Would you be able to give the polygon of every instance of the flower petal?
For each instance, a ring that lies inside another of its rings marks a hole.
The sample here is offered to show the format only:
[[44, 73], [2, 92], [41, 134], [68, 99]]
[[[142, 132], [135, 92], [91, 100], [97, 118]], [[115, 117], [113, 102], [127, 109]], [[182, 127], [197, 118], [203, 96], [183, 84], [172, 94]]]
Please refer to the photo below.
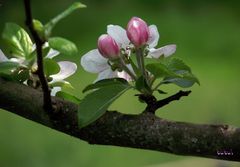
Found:
[[154, 58], [158, 58], [163, 55], [165, 57], [167, 57], [173, 54], [174, 52], [175, 54], [176, 49], [176, 45], [172, 44], [171, 45], [167, 45], [163, 47], [157, 49], [151, 48], [150, 48], [148, 57]]
[[25, 60], [25, 58], [10, 58], [10, 61], [13, 62], [18, 63], [22, 65], [23, 65], [23, 64]]
[[51, 91], [51, 96], [55, 96], [57, 92], [61, 91], [62, 90], [61, 87], [53, 87]]
[[53, 78], [53, 81], [52, 82], [60, 81], [65, 79], [66, 78], [67, 78], [75, 73], [77, 69], [77, 65], [74, 63], [67, 61], [60, 61], [62, 62], [58, 62], [58, 63], [60, 67], [60, 72], [56, 74], [49, 76]]
[[124, 71], [120, 72], [117, 73], [118, 78], [122, 78], [128, 81], [132, 81], [133, 80], [129, 74]]
[[122, 48], [126, 48], [129, 44], [130, 42], [127, 36], [126, 31], [125, 29], [120, 26], [116, 25], [108, 25], [107, 28], [107, 33], [117, 42], [121, 49]]
[[46, 58], [50, 58], [51, 59], [55, 57], [59, 54], [61, 53], [56, 50], [52, 49], [50, 49], [46, 57]]
[[149, 46], [149, 48], [153, 48], [157, 46], [160, 36], [157, 28], [156, 25], [151, 25], [150, 24], [149, 29], [150, 34], [148, 42]]
[[89, 52], [82, 56], [81, 60], [81, 64], [85, 71], [87, 71], [93, 73], [98, 73], [105, 70], [106, 69], [110, 68], [107, 62], [108, 60], [101, 55], [97, 49], [96, 49], [89, 51]]
[[4, 54], [0, 48], [0, 62], [4, 62], [9, 60]]
[[94, 82], [96, 82], [100, 80], [111, 78], [115, 78], [118, 77], [117, 72], [118, 71], [113, 71], [111, 70], [113, 69], [109, 68], [105, 70], [101, 72], [100, 72], [97, 78]]

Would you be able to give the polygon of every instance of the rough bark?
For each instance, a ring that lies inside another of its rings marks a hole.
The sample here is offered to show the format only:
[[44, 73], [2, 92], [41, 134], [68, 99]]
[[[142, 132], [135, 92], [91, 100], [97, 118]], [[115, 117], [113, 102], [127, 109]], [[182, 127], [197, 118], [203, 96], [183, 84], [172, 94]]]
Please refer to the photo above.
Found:
[[[133, 115], [125, 114], [115, 111], [107, 112], [99, 119], [87, 127], [80, 129], [78, 127], [77, 110], [78, 106], [76, 104], [53, 97], [52, 98], [56, 111], [53, 116], [49, 116], [47, 111], [43, 109], [42, 93], [39, 91], [26, 86], [4, 80], [0, 78], [0, 108], [4, 109], [8, 111], [62, 132], [88, 142], [91, 144], [112, 145], [116, 146], [136, 148], [152, 150], [182, 155], [196, 156], [219, 159], [238, 161], [240, 162], [240, 129], [229, 125], [215, 125], [197, 124], [181, 122], [176, 122], [162, 119], [149, 112], [145, 112], [139, 115]], [[220, 152], [224, 152], [228, 151], [230, 155], [220, 155]]]

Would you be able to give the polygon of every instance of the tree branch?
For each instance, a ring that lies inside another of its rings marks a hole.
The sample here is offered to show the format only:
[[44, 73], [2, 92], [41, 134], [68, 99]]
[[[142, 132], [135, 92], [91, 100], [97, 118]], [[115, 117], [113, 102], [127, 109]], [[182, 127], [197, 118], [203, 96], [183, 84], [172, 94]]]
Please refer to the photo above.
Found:
[[42, 88], [44, 96], [43, 97], [43, 101], [44, 101], [43, 105], [44, 109], [45, 109], [51, 113], [51, 111], [53, 111], [52, 103], [50, 93], [51, 92], [48, 86], [48, 83], [45, 77], [43, 64], [42, 47], [45, 41], [43, 41], [35, 30], [34, 28], [32, 15], [31, 11], [30, 0], [24, 0], [25, 10], [26, 20], [26, 24], [29, 29], [32, 36], [36, 44], [37, 58], [37, 63], [38, 67], [37, 72]]
[[[80, 129], [78, 127], [77, 110], [78, 106], [72, 103], [62, 100], [58, 98], [52, 97], [53, 102], [56, 106], [55, 117], [49, 117], [49, 113], [42, 108], [43, 103], [41, 99], [43, 94], [39, 91], [26, 86], [4, 80], [0, 78], [0, 108], [4, 109], [8, 111], [62, 132], [86, 141], [91, 144], [112, 145], [116, 146], [136, 148], [152, 150], [182, 155], [196, 156], [227, 160], [238, 161], [240, 162], [240, 128], [233, 127], [229, 125], [215, 125], [197, 124], [171, 121], [159, 118], [153, 114], [148, 112], [145, 112], [139, 115], [135, 115], [123, 114], [115, 111], [107, 112], [99, 119], [87, 127]], [[230, 155], [220, 155], [225, 152], [228, 151]]]

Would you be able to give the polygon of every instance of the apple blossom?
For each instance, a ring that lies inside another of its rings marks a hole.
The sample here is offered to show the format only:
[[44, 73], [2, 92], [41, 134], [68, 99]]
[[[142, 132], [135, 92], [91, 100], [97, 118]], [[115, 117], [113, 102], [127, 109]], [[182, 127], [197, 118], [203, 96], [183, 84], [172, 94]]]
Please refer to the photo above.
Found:
[[[114, 70], [112, 69], [108, 62], [108, 59], [104, 58], [101, 54], [98, 49], [93, 49], [82, 56], [81, 60], [81, 64], [85, 71], [92, 73], [98, 73], [98, 76], [95, 82], [101, 80], [111, 78], [122, 78], [128, 80], [129, 82], [132, 78], [124, 71], [118, 72], [120, 71]], [[132, 71], [132, 67], [129, 65], [126, 66]]]
[[[71, 84], [63, 79], [65, 79], [69, 77], [75, 73], [77, 69], [77, 65], [74, 63], [67, 61], [60, 61], [59, 63], [58, 61], [59, 68], [60, 66], [60, 70], [57, 74], [51, 75], [50, 76], [52, 79], [51, 83], [50, 81], [49, 84], [50, 86], [56, 84], [56, 83]], [[61, 87], [59, 86], [53, 86], [52, 90], [51, 91], [51, 95], [54, 96], [55, 96], [55, 94], [59, 91], [61, 91]]]
[[[157, 28], [156, 25], [150, 25], [149, 27], [148, 25], [149, 32], [149, 36], [148, 40], [146, 44], [148, 45], [148, 53], [147, 58], [155, 58], [157, 59], [162, 56], [167, 57], [175, 53], [176, 49], [176, 45], [174, 44], [167, 45], [156, 49], [155, 47], [157, 46], [160, 36]], [[124, 49], [126, 52], [129, 45], [131, 49], [131, 47], [130, 40], [129, 40], [125, 29], [118, 25], [108, 25], [107, 28], [107, 33], [117, 42], [121, 49]], [[130, 55], [130, 51], [128, 51], [128, 55]]]

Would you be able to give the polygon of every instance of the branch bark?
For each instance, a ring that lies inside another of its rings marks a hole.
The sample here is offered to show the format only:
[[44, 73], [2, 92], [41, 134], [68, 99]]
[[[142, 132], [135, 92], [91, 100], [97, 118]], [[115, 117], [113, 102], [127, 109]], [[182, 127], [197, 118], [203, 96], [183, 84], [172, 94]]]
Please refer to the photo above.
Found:
[[[52, 97], [53, 102], [56, 108], [54, 115], [54, 117], [50, 117], [48, 112], [43, 109], [42, 93], [39, 91], [26, 86], [4, 80], [0, 78], [0, 108], [4, 109], [10, 112], [39, 123], [67, 134], [89, 142], [91, 144], [112, 145], [116, 146], [136, 148], [152, 150], [182, 155], [196, 156], [219, 159], [238, 161], [240, 162], [240, 128], [233, 127], [229, 125], [217, 125], [197, 124], [181, 122], [176, 122], [163, 119], [157, 117], [153, 114], [149, 112], [145, 112], [139, 115], [135, 115], [123, 114], [116, 111], [107, 112], [99, 119], [87, 127], [80, 129], [78, 127], [77, 111], [78, 105], [62, 100], [58, 98]], [[219, 155], [225, 151], [229, 151], [230, 155]]]

